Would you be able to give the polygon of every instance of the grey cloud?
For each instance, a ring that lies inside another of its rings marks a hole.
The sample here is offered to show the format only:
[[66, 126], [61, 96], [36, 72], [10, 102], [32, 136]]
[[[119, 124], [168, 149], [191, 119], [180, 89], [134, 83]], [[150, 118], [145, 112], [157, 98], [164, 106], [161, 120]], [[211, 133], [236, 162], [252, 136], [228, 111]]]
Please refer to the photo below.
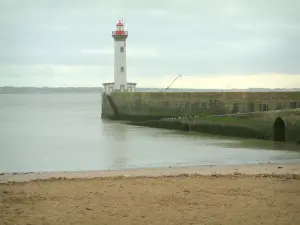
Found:
[[106, 65], [112, 62], [112, 55], [106, 54], [83, 54], [81, 50], [113, 48], [113, 41], [110, 35], [118, 18], [123, 16], [127, 23], [129, 31], [128, 48], [140, 47], [141, 54], [148, 54], [143, 52], [144, 47], [151, 48], [158, 53], [161, 57], [150, 59], [146, 57], [134, 58], [128, 57], [129, 67], [133, 67], [137, 70], [154, 75], [161, 71], [173, 73], [184, 71], [191, 73], [239, 73], [260, 72], [264, 73], [273, 72], [300, 73], [300, 59], [296, 56], [300, 51], [300, 1], [296, 0], [283, 1], [271, 0], [260, 1], [254, 0], [250, 1], [246, 0], [226, 1], [222, 0], [200, 1], [189, 0], [181, 1], [177, 0], [145, 1], [128, 0], [110, 1], [37, 1], [1, 1], [0, 25], [2, 30], [0, 46], [0, 66], [7, 63], [32, 65], [36, 64], [91, 65]]

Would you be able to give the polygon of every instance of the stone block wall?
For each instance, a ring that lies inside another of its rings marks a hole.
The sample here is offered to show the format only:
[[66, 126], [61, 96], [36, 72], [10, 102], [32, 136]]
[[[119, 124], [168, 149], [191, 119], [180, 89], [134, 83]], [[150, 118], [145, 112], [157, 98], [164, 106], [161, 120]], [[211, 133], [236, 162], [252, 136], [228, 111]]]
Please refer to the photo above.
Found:
[[[300, 92], [164, 92], [135, 92], [131, 93], [121, 92], [114, 92], [111, 96], [120, 114], [135, 116], [157, 116], [166, 117], [175, 116], [173, 117], [191, 115], [228, 114], [240, 112], [241, 113], [259, 111], [265, 111], [281, 109], [300, 108]], [[103, 100], [102, 113], [105, 115], [109, 115], [113, 113], [109, 106], [109, 104]]]
[[114, 116], [114, 112], [105, 94], [102, 94], [102, 110], [101, 117], [104, 118], [110, 118]]

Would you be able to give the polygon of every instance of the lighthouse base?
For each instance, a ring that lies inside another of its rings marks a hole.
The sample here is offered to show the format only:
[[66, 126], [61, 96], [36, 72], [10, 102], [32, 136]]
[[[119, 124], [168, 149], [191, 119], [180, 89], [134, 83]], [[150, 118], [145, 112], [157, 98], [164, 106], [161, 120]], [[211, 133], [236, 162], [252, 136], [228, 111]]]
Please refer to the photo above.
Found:
[[136, 83], [132, 83], [128, 82], [125, 87], [125, 85], [120, 85], [120, 88], [116, 88], [116, 86], [114, 82], [109, 82], [111, 83], [103, 83], [104, 90], [102, 91], [106, 94], [111, 94], [113, 92], [135, 92], [136, 87]]

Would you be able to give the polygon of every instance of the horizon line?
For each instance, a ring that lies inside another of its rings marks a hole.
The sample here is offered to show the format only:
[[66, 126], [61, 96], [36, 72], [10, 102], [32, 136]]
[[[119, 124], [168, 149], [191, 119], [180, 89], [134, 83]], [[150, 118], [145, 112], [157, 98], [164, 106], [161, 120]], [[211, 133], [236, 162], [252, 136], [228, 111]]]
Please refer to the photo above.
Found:
[[[283, 90], [290, 89], [300, 89], [299, 87], [287, 88], [271, 88], [255, 87], [251, 87], [249, 88], [168, 88], [171, 89], [179, 89], [185, 90], [183, 89], [198, 90], [240, 90], [259, 89], [266, 89], [270, 90], [279, 89]], [[101, 86], [0, 86], [0, 88], [99, 88], [103, 89], [103, 87]], [[137, 87], [137, 89], [165, 89], [165, 87]]]

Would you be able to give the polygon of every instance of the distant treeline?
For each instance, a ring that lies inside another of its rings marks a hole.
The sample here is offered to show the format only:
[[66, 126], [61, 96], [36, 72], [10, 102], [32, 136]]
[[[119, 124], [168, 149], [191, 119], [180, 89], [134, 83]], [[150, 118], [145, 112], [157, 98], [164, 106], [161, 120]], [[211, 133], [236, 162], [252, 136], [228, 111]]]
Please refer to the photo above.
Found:
[[[100, 87], [14, 87], [6, 86], [4, 87], [0, 87], [0, 94], [12, 94], [33, 93], [101, 93], [104, 89]], [[270, 92], [268, 91], [277, 92], [296, 92], [300, 91], [300, 88], [286, 89], [265, 89], [261, 88], [243, 89], [231, 89], [227, 90], [215, 89], [187, 89], [175, 88], [171, 88], [166, 91], [169, 92]], [[139, 92], [159, 92], [164, 91], [164, 89], [156, 88], [137, 88], [136, 91]]]

